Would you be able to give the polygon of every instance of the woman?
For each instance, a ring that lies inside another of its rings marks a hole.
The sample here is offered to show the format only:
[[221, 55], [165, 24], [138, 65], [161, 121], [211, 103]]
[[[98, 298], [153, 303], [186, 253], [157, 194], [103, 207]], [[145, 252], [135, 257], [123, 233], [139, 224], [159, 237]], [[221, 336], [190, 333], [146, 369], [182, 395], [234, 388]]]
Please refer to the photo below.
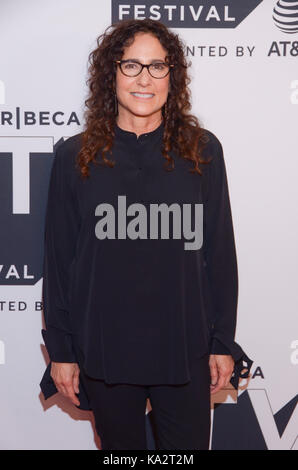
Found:
[[[42, 332], [51, 361], [40, 385], [46, 398], [59, 390], [81, 409], [92, 409], [103, 449], [146, 449], [145, 422], [146, 401], [149, 396], [155, 423], [158, 449], [208, 449], [210, 432], [210, 395], [231, 383], [237, 388], [239, 376], [247, 378], [252, 362], [234, 340], [238, 290], [237, 265], [228, 189], [222, 147], [216, 135], [200, 126], [197, 118], [189, 113], [190, 105], [189, 79], [181, 40], [160, 22], [147, 19], [120, 21], [98, 38], [97, 48], [90, 55], [89, 96], [85, 103], [87, 107], [85, 131], [70, 138], [57, 149], [50, 181], [46, 221], [43, 294], [46, 329]], [[246, 372], [241, 375], [243, 360], [247, 361]]]

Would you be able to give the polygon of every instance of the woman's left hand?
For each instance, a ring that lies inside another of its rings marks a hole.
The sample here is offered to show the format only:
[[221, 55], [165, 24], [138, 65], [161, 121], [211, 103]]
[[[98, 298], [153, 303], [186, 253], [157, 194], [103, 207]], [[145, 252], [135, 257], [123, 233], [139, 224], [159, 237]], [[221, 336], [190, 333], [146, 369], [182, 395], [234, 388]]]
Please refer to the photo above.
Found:
[[209, 357], [209, 364], [211, 376], [211, 380], [210, 389], [212, 395], [228, 385], [233, 372], [235, 363], [231, 355], [221, 355], [211, 354]]

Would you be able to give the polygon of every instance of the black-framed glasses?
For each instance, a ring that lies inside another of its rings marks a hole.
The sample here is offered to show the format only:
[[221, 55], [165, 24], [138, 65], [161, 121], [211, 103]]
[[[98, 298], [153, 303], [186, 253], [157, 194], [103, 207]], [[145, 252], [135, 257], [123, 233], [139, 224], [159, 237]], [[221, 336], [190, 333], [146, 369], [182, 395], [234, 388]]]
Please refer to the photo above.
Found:
[[125, 75], [129, 77], [135, 77], [141, 73], [144, 67], [146, 67], [151, 76], [158, 79], [165, 78], [170, 71], [170, 69], [175, 66], [162, 61], [149, 64], [142, 64], [135, 60], [128, 59], [126, 60], [115, 60], [114, 62], [118, 64], [120, 67], [121, 72]]

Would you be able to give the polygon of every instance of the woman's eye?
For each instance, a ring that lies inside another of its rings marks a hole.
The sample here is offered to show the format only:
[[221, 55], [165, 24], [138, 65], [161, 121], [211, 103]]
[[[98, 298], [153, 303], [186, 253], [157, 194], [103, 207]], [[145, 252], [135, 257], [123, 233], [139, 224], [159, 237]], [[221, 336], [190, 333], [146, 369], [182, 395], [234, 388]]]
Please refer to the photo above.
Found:
[[125, 69], [132, 69], [137, 67], [137, 64], [133, 63], [126, 63], [125, 65]]
[[157, 70], [163, 70], [165, 68], [164, 64], [160, 63], [161, 64], [154, 64], [154, 68]]

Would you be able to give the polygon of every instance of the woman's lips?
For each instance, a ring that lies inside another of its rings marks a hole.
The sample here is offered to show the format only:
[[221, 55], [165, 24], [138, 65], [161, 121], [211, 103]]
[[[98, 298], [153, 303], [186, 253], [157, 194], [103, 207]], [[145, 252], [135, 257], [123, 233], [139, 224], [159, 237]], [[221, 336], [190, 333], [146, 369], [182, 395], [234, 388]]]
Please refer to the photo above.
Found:
[[[152, 94], [152, 96], [146, 96], [148, 94], [144, 94], [145, 96], [138, 96], [134, 94], [133, 93], [132, 91], [131, 94], [131, 95], [137, 99], [143, 100], [147, 100], [151, 99], [156, 95]], [[139, 94], [142, 95], [142, 93]]]

